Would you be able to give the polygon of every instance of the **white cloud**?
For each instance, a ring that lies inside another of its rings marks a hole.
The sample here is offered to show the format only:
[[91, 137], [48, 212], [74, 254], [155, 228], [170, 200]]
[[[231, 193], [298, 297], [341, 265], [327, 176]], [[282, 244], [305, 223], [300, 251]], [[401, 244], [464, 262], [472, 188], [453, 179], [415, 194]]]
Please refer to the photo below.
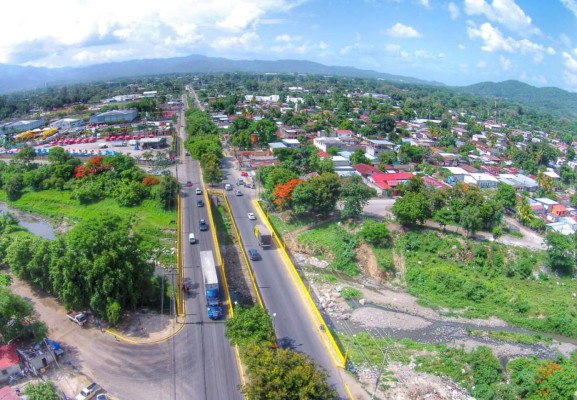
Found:
[[516, 4], [514, 0], [492, 0], [491, 5], [485, 0], [465, 0], [464, 5], [465, 12], [469, 15], [483, 15], [491, 21], [497, 22], [511, 30], [521, 33], [527, 33], [529, 34], [540, 33], [539, 29], [533, 26], [531, 17], [527, 16], [523, 10]]
[[455, 20], [456, 19], [460, 16], [460, 10], [458, 6], [453, 2], [451, 2], [448, 4], [448, 8], [451, 18], [451, 19]]
[[561, 0], [561, 3], [568, 9], [577, 17], [577, 1], [575, 0]]
[[421, 5], [425, 7], [426, 8], [431, 8], [430, 3], [429, 5], [429, 0], [420, 0]]
[[564, 62], [565, 67], [573, 72], [577, 73], [577, 60], [570, 55], [569, 53], [563, 51], [562, 55], [565, 60], [565, 64]]
[[489, 23], [485, 23], [478, 27], [473, 23], [469, 22], [467, 29], [468, 36], [473, 39], [478, 38], [484, 42], [481, 48], [483, 51], [492, 52], [504, 51], [510, 53], [532, 54], [534, 61], [539, 62], [543, 60], [545, 53], [549, 55], [553, 55], [557, 52], [551, 47], [546, 47], [540, 44], [531, 41], [527, 39], [516, 40], [510, 37], [503, 36], [499, 29], [493, 26]]
[[559, 36], [560, 41], [567, 47], [570, 48], [572, 47], [572, 44], [571, 40], [567, 34], [563, 33]]
[[503, 56], [501, 56], [499, 60], [501, 64], [501, 67], [503, 71], [507, 71], [510, 69], [511, 65], [511, 60]]
[[572, 55], [567, 52], [562, 52], [562, 56], [565, 60], [564, 65], [565, 69], [563, 75], [563, 80], [572, 90], [577, 91], [577, 61]]
[[323, 51], [326, 50], [329, 46], [326, 42], [322, 41], [321, 40], [318, 44], [318, 48]]
[[278, 42], [292, 42], [299, 41], [303, 38], [301, 36], [285, 34], [280, 35], [276, 36], [274, 40]]
[[386, 44], [385, 46], [385, 50], [389, 52], [398, 52], [401, 50], [401, 46], [397, 44]]
[[401, 38], [417, 38], [422, 36], [417, 30], [410, 26], [405, 25], [401, 23], [397, 23], [391, 27], [385, 32], [390, 36]]
[[255, 32], [247, 32], [239, 36], [234, 36], [220, 37], [213, 41], [210, 45], [214, 48], [219, 50], [223, 50], [228, 49], [232, 47], [246, 49], [254, 49], [258, 47], [257, 43], [259, 39], [259, 35]]
[[235, 40], [222, 38], [236, 35], [242, 43], [242, 36], [255, 30], [260, 24], [279, 22], [285, 13], [298, 6], [305, 0], [214, 0], [210, 2], [203, 0], [173, 0], [166, 2], [141, 0], [136, 7], [132, 2], [112, 0], [59, 0], [57, 8], [53, 3], [34, 0], [20, 0], [9, 5], [9, 18], [5, 17], [0, 25], [0, 62], [19, 64], [46, 65], [59, 65], [89, 63], [103, 56], [121, 59], [128, 57], [176, 56], [189, 54], [216, 37], [214, 43], [222, 45]]
[[466, 46], [462, 44], [459, 44], [458, 47], [460, 50], [465, 50], [466, 48]]

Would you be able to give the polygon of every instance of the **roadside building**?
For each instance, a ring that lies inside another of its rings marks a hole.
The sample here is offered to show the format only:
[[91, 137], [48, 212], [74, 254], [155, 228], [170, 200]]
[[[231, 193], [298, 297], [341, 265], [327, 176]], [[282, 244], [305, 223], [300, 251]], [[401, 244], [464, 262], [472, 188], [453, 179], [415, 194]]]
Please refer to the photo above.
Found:
[[167, 141], [165, 137], [156, 137], [152, 138], [147, 138], [139, 139], [138, 142], [142, 149], [147, 149], [151, 148], [156, 149], [163, 148], [167, 146]]
[[85, 125], [84, 121], [81, 119], [68, 118], [64, 118], [59, 120], [51, 122], [48, 126], [58, 128], [62, 130], [68, 130]]
[[391, 142], [386, 140], [372, 140], [367, 140], [366, 153], [372, 157], [378, 158], [380, 153], [393, 150], [395, 145]]
[[133, 109], [126, 110], [113, 110], [106, 112], [90, 117], [90, 124], [98, 124], [121, 123], [129, 123], [135, 120], [139, 115], [137, 110]]
[[6, 345], [0, 346], [0, 383], [5, 383], [9, 381], [10, 377], [21, 372], [20, 362], [17, 350], [13, 345], [10, 344]]
[[44, 117], [39, 119], [31, 120], [21, 120], [10, 122], [0, 125], [0, 134], [6, 135], [19, 133], [40, 128], [44, 126]]

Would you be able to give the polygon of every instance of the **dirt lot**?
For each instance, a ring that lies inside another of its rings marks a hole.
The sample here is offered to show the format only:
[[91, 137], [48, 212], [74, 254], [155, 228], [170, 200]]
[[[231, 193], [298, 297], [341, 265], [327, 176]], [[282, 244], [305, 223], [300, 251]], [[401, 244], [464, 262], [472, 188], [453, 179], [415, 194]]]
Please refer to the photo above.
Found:
[[[46, 371], [45, 378], [51, 380], [70, 398], [74, 398], [81, 389], [94, 381], [102, 384], [110, 382], [101, 378], [102, 365], [108, 363], [102, 360], [118, 359], [117, 349], [120, 340], [98, 328], [94, 318], [90, 318], [87, 327], [82, 328], [75, 324], [66, 317], [64, 308], [52, 297], [32, 288], [25, 282], [15, 279], [12, 285], [13, 292], [27, 299], [33, 303], [40, 320], [46, 323], [49, 328], [48, 337], [60, 343], [66, 353], [59, 360], [59, 367], [53, 366]], [[160, 340], [174, 333], [178, 327], [169, 316], [160, 317], [155, 313], [149, 312], [145, 313], [141, 312], [127, 315], [124, 321], [115, 332], [134, 342], [143, 343], [148, 343]], [[118, 382], [111, 382], [111, 385], [130, 385], [130, 380], [126, 379], [120, 371], [106, 371], [117, 376]], [[20, 381], [13, 387], [23, 387], [27, 381]]]

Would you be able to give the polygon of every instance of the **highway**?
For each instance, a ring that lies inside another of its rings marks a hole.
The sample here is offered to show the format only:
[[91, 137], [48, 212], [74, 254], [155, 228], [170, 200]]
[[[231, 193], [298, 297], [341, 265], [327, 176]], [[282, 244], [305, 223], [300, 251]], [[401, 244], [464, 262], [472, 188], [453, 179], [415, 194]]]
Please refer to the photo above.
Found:
[[[240, 399], [244, 398], [238, 390], [241, 380], [235, 350], [225, 336], [225, 324], [228, 307], [223, 305], [224, 317], [219, 321], [212, 321], [207, 317], [206, 306], [199, 251], [212, 250], [217, 261], [211, 226], [208, 231], [200, 232], [199, 221], [202, 217], [209, 224], [207, 206], [197, 207], [197, 201], [202, 199], [206, 203], [205, 192], [202, 184], [198, 162], [187, 156], [180, 156], [181, 162], [178, 169], [178, 179], [184, 184], [188, 181], [194, 183], [192, 187], [183, 186], [181, 193], [183, 245], [182, 259], [184, 268], [184, 283], [192, 289], [185, 297], [186, 324], [182, 331], [173, 339], [175, 348], [175, 371], [186, 371], [186, 375], [179, 374], [176, 399], [197, 399], [201, 400]], [[188, 239], [188, 232], [194, 232], [198, 242], [190, 246]], [[201, 187], [203, 191], [202, 195], [195, 195], [195, 189]], [[225, 294], [219, 269], [219, 280], [221, 287], [221, 293]], [[185, 138], [184, 127], [180, 127], [180, 137]]]
[[[233, 185], [234, 190], [226, 192], [240, 234], [245, 245], [245, 251], [251, 248], [257, 249], [262, 258], [258, 261], [251, 261], [255, 277], [265, 305], [271, 316], [275, 314], [273, 320], [279, 346], [308, 354], [316, 363], [324, 368], [330, 375], [329, 383], [338, 391], [341, 398], [346, 399], [348, 395], [338, 369], [335, 365], [317, 330], [316, 322], [312, 319], [292, 280], [283, 264], [280, 253], [274, 245], [266, 250], [261, 249], [254, 234], [254, 226], [260, 222], [260, 217], [252, 203], [252, 199], [255, 195], [255, 189], [249, 189], [243, 186], [236, 186], [236, 178], [239, 174], [233, 167], [233, 158], [225, 158], [223, 162], [227, 179], [224, 183], [229, 183]], [[249, 220], [247, 214], [251, 212], [257, 214], [257, 220]], [[236, 189], [240, 189], [244, 195], [239, 197], [235, 195]]]

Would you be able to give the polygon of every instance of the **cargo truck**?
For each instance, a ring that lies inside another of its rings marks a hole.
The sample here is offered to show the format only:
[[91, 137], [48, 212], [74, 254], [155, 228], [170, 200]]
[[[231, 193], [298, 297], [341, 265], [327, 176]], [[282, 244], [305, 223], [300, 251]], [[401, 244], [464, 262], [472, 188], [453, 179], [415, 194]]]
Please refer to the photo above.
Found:
[[260, 224], [255, 226], [254, 233], [261, 247], [268, 247], [272, 245], [272, 235], [270, 230], [264, 225]]
[[208, 317], [213, 320], [221, 319], [222, 313], [221, 302], [219, 290], [219, 283], [214, 260], [213, 252], [209, 250], [207, 251], [200, 251], [201, 264], [204, 281], [205, 292], [207, 303], [207, 309]]

